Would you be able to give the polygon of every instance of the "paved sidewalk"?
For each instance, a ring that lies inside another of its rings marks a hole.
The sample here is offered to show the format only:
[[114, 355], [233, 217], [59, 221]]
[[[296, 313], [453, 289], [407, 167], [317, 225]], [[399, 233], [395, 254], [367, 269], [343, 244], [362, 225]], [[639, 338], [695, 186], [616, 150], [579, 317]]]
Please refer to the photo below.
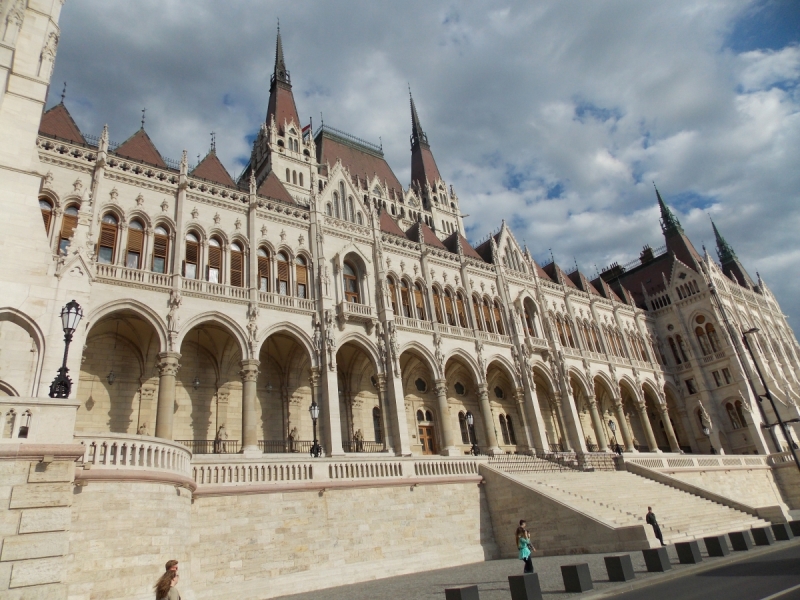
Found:
[[[444, 588], [478, 584], [481, 600], [511, 600], [507, 576], [522, 573], [523, 563], [515, 559], [503, 559], [394, 577], [282, 597], [277, 600], [444, 600]], [[667, 547], [673, 569], [665, 573], [648, 573], [641, 552], [630, 552], [636, 576], [634, 582], [620, 583], [609, 583], [603, 557], [608, 554], [575, 555], [534, 558], [534, 568], [539, 577], [544, 598], [597, 597], [615, 595], [630, 589], [631, 584], [641, 585], [645, 582], [653, 583], [670, 578], [768, 553], [800, 544], [799, 538], [788, 542], [776, 542], [774, 546], [753, 549], [748, 552], [737, 552], [723, 558], [708, 558], [701, 540], [703, 562], [698, 565], [680, 565], [674, 547]], [[583, 594], [566, 594], [559, 566], [582, 562], [589, 563], [595, 591]]]

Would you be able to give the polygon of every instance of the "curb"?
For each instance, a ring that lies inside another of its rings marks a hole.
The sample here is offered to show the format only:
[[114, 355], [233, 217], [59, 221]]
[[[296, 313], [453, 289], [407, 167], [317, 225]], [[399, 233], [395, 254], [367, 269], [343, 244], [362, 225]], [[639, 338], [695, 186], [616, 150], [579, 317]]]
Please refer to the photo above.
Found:
[[788, 542], [777, 542], [772, 546], [761, 548], [754, 548], [749, 551], [734, 554], [728, 557], [714, 558], [712, 562], [705, 562], [709, 557], [704, 557], [704, 564], [683, 567], [666, 574], [653, 576], [643, 580], [622, 584], [613, 588], [584, 595], [580, 594], [580, 598], [596, 599], [613, 597], [623, 593], [642, 589], [650, 586], [715, 569], [720, 566], [738, 563], [754, 556], [761, 556], [800, 544], [800, 537]]

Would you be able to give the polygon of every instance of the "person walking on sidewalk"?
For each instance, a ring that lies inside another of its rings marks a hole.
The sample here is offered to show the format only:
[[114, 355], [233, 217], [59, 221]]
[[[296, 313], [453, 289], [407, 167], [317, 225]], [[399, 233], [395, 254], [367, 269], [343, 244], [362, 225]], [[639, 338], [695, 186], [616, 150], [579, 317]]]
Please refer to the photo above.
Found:
[[657, 521], [656, 516], [652, 511], [652, 507], [648, 507], [648, 511], [646, 515], [646, 523], [652, 526], [656, 537], [660, 542], [662, 546], [666, 546], [663, 539], [663, 535], [661, 531], [660, 527]]
[[535, 549], [532, 545], [530, 539], [530, 534], [526, 527], [526, 521], [521, 519], [515, 535], [516, 541], [516, 545], [519, 552], [518, 556], [520, 560], [523, 560], [525, 564], [523, 573], [533, 573], [534, 569], [532, 563], [532, 553]]

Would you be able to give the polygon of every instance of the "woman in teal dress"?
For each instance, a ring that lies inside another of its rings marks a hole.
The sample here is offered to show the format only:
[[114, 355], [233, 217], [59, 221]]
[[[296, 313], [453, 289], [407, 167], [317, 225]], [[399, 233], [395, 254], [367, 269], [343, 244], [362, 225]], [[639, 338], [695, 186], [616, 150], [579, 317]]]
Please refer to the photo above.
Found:
[[532, 545], [530, 539], [530, 534], [526, 527], [526, 522], [521, 520], [515, 534], [517, 548], [518, 548], [518, 555], [519, 559], [524, 561], [525, 565], [523, 573], [533, 573], [534, 571], [531, 558], [532, 557], [532, 553], [535, 549]]

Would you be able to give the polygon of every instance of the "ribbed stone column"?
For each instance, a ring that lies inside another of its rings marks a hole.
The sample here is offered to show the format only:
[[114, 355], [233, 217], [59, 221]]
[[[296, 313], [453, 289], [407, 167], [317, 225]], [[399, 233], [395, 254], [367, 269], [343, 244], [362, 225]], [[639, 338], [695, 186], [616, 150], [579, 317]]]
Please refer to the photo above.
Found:
[[173, 440], [173, 421], [175, 398], [176, 376], [179, 369], [181, 354], [177, 352], [165, 352], [158, 355], [157, 367], [159, 375], [156, 426], [155, 437]]
[[447, 384], [445, 379], [437, 379], [435, 383], [435, 390], [437, 398], [438, 410], [440, 417], [441, 427], [443, 439], [443, 447], [440, 454], [447, 455], [456, 455], [457, 451], [455, 447], [451, 425], [447, 397]]
[[621, 398], [617, 397], [614, 397], [613, 402], [617, 420], [617, 425], [623, 440], [624, 447], [626, 452], [635, 452], [632, 435], [628, 426]]
[[590, 396], [587, 400], [589, 408], [592, 424], [596, 434], [598, 449], [601, 453], [607, 451], [607, 443], [604, 431], [604, 427], [599, 412], [596, 399], [594, 396]]
[[671, 451], [678, 453], [680, 452], [680, 447], [668, 413], [668, 407], [664, 398], [660, 398], [658, 404], [659, 411]]
[[641, 425], [644, 430], [648, 446], [651, 452], [658, 452], [658, 447], [647, 412], [646, 403], [640, 400], [636, 402], [636, 407], [638, 412]]
[[262, 452], [258, 447], [258, 429], [256, 419], [256, 386], [260, 362], [255, 359], [248, 359], [241, 361], [240, 375], [242, 379], [242, 454], [247, 455], [261, 456]]
[[493, 420], [488, 394], [487, 384], [483, 383], [478, 386], [480, 405], [484, 424], [487, 443], [487, 454], [494, 455], [503, 453], [499, 446]]

